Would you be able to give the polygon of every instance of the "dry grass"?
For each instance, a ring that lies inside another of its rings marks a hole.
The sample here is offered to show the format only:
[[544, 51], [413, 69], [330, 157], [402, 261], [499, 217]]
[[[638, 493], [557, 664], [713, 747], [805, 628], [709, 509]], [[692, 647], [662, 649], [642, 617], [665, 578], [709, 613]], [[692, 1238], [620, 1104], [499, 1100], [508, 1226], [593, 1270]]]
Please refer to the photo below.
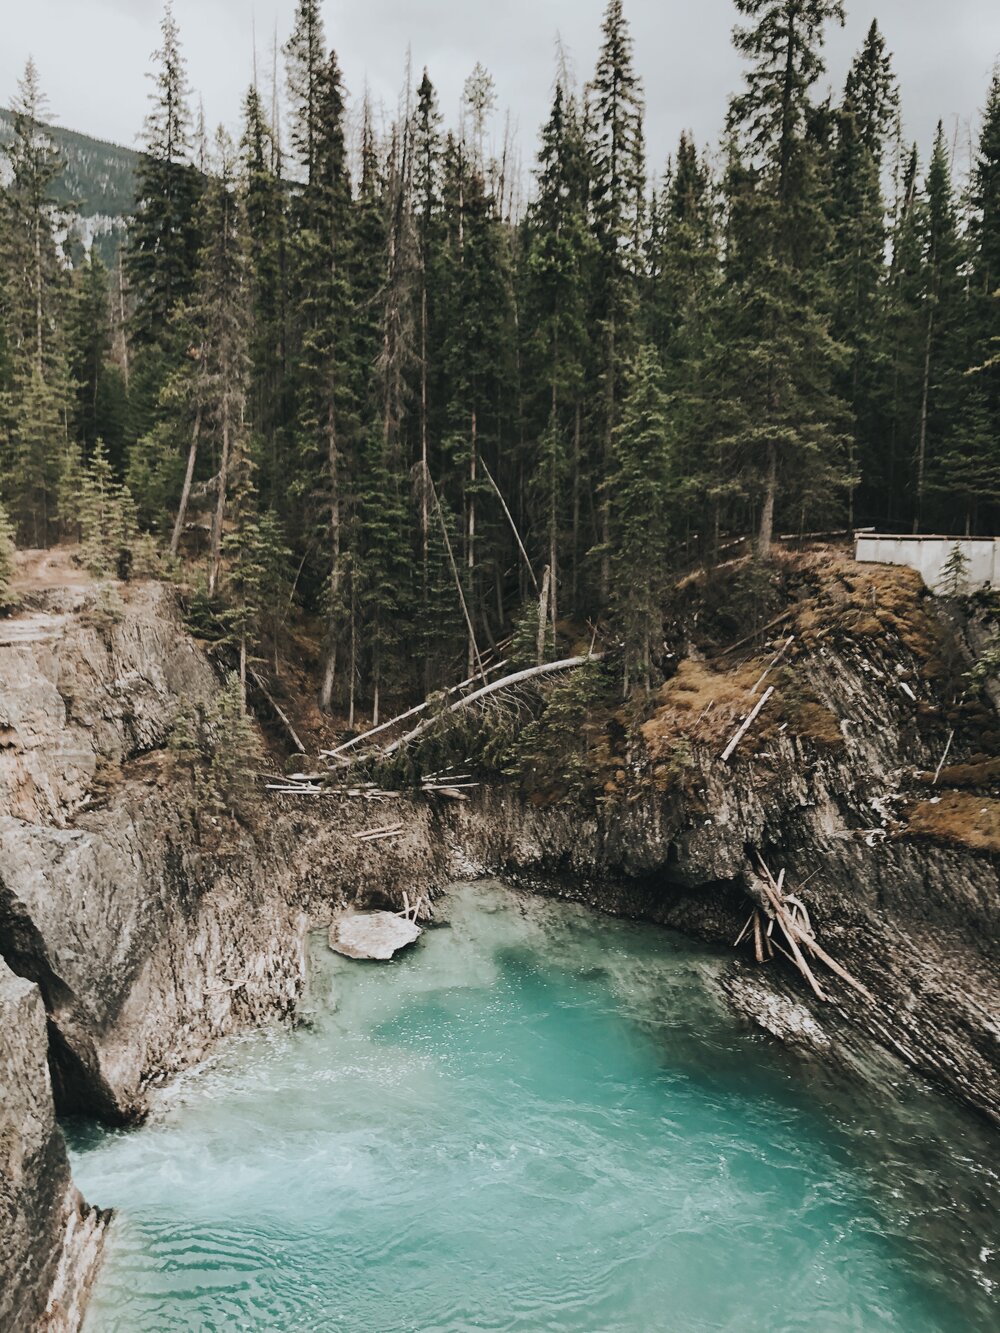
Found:
[[803, 556], [798, 567], [801, 573], [814, 582], [811, 596], [803, 602], [794, 619], [795, 631], [807, 647], [818, 646], [828, 638], [845, 635], [854, 640], [896, 638], [924, 664], [936, 659], [940, 645], [940, 632], [930, 613], [928, 594], [920, 575], [907, 567], [863, 565], [834, 552]]
[[919, 774], [920, 781], [930, 785], [938, 785], [944, 788], [986, 788], [1000, 784], [1000, 758], [983, 755], [975, 755], [966, 763], [954, 765], [943, 768], [936, 784], [934, 783], [935, 775], [932, 771]]
[[926, 838], [942, 844], [990, 852], [1000, 852], [1000, 801], [964, 792], [953, 792], [933, 801], [919, 802], [910, 809], [907, 832], [912, 836]]
[[786, 709], [790, 730], [798, 736], [809, 739], [819, 746], [828, 749], [840, 749], [845, 743], [839, 720], [831, 710], [820, 703], [807, 700], [802, 702], [796, 701], [789, 704]]
[[676, 676], [659, 690], [657, 711], [640, 728], [653, 762], [671, 759], [679, 742], [712, 745], [727, 741], [753, 705], [752, 689], [766, 666], [766, 661], [752, 661], [731, 672], [716, 672], [709, 664], [688, 659], [682, 662]]
[[653, 764], [666, 764], [672, 771], [683, 758], [684, 749], [693, 745], [724, 747], [761, 697], [764, 687], [774, 686], [774, 693], [743, 744], [756, 748], [774, 738], [780, 726], [786, 726], [790, 733], [829, 750], [844, 745], [839, 719], [810, 693], [795, 665], [783, 665], [769, 676], [756, 694], [751, 693], [773, 660], [773, 655], [753, 659], [727, 672], [715, 669], [709, 663], [687, 660], [682, 663], [676, 676], [659, 690], [656, 712], [640, 727]]

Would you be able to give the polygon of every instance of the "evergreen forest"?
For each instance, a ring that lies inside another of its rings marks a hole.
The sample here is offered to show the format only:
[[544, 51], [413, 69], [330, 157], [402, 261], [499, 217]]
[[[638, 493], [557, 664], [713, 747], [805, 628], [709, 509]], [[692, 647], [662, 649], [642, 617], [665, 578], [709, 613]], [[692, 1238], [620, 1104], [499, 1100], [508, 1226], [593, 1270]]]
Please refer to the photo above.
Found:
[[658, 679], [665, 599], [684, 571], [722, 563], [741, 541], [765, 562], [780, 538], [858, 528], [994, 535], [1000, 518], [1000, 71], [986, 90], [970, 153], [943, 122], [932, 144], [907, 142], [891, 54], [876, 22], [835, 96], [825, 80], [824, 33], [844, 19], [842, 0], [734, 0], [734, 40], [746, 66], [719, 146], [681, 137], [668, 163], [646, 161], [644, 99], [623, 0], [608, 0], [596, 69], [578, 86], [557, 52], [549, 111], [525, 171], [510, 135], [494, 142], [495, 82], [482, 64], [469, 75], [458, 119], [443, 116], [431, 72], [406, 70], [395, 117], [350, 97], [316, 0], [300, 0], [275, 88], [248, 87], [237, 137], [199, 125], [171, 5], [163, 16], [127, 234], [115, 253], [71, 245], [74, 218], [38, 72], [29, 61], [15, 98], [0, 197], [0, 607], [13, 548], [72, 542], [95, 577], [153, 572], [187, 582], [190, 609], [240, 660], [281, 667], [296, 627], [311, 627], [319, 707], [351, 723], [478, 673], [503, 652], [530, 660], [600, 638], [633, 690]]

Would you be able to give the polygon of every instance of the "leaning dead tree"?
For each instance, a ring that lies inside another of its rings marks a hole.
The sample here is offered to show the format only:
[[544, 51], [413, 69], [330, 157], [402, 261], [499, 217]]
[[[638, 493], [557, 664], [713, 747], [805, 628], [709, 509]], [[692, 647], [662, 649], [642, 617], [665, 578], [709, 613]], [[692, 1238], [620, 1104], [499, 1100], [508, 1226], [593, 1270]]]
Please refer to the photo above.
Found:
[[[408, 710], [332, 749], [320, 751], [320, 756], [328, 765], [328, 774], [298, 773], [275, 782], [269, 789], [286, 794], [298, 793], [304, 796], [319, 796], [330, 789], [323, 782], [331, 773], [345, 776], [358, 766], [384, 760], [413, 745], [466, 709], [473, 708], [505, 695], [518, 700], [525, 685], [603, 660], [603, 653], [590, 652], [578, 657], [568, 657], [555, 663], [543, 663], [503, 676], [504, 662], [482, 669], [476, 675]], [[460, 792], [464, 783], [451, 772], [423, 788], [451, 793]], [[376, 790], [358, 786], [357, 794], [384, 796]], [[401, 732], [407, 722], [414, 722], [421, 719]]]
[[384, 750], [385, 757], [389, 757], [400, 749], [414, 743], [428, 733], [444, 719], [503, 691], [509, 690], [540, 677], [566, 672], [583, 666], [589, 662], [599, 660], [600, 655], [591, 656], [587, 655], [550, 663], [544, 663], [500, 679], [484, 686], [473, 693], [452, 703], [440, 714], [427, 719]]

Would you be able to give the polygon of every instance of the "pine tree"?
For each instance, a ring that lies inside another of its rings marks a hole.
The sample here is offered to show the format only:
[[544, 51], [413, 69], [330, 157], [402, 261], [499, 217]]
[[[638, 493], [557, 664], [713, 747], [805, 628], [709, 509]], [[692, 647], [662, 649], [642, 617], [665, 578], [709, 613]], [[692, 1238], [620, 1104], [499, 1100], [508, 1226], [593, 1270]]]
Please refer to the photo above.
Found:
[[287, 436], [288, 403], [287, 398], [287, 222], [281, 161], [276, 130], [267, 123], [256, 87], [251, 87], [245, 100], [242, 151], [242, 189], [251, 313], [249, 353], [250, 358], [249, 413], [261, 445], [261, 487], [274, 505], [284, 506], [289, 460]]
[[902, 174], [890, 237], [890, 264], [882, 300], [882, 333], [877, 353], [886, 370], [872, 385], [870, 404], [874, 423], [871, 434], [882, 443], [868, 459], [868, 489], [884, 503], [884, 516], [890, 525], [912, 522], [914, 510], [913, 465], [920, 424], [920, 390], [925, 358], [923, 230], [926, 204], [920, 188], [918, 149], [910, 148]]
[[13, 512], [17, 516], [22, 540], [36, 547], [47, 545], [52, 535], [52, 524], [57, 517], [61, 461], [64, 455], [66, 400], [59, 388], [53, 387], [36, 364], [19, 384], [10, 426], [11, 460], [6, 489]]
[[42, 122], [46, 106], [34, 64], [29, 60], [15, 101], [12, 140], [3, 149], [11, 182], [2, 194], [3, 215], [0, 230], [4, 339], [7, 350], [6, 412], [11, 454], [9, 470], [3, 489], [22, 537], [37, 546], [47, 544], [56, 510], [60, 458], [65, 442], [71, 390], [65, 356], [66, 271], [55, 236], [67, 221], [64, 210], [54, 201], [55, 187], [63, 165]]
[[706, 384], [711, 380], [706, 368], [714, 334], [713, 315], [719, 296], [719, 244], [714, 187], [707, 163], [700, 158], [691, 136], [682, 132], [676, 156], [652, 205], [648, 246], [648, 270], [644, 293], [643, 321], [647, 338], [657, 348], [664, 370], [664, 384], [669, 397], [678, 484], [685, 490], [684, 522], [686, 539], [715, 531], [721, 505], [722, 479], [706, 422]]
[[413, 161], [411, 206], [414, 217], [418, 292], [417, 381], [415, 389], [418, 405], [416, 461], [414, 468], [415, 490], [419, 508], [420, 578], [420, 603], [426, 644], [423, 655], [425, 691], [431, 686], [430, 637], [427, 633], [432, 609], [432, 585], [435, 581], [430, 555], [436, 531], [431, 498], [431, 459], [430, 448], [432, 411], [431, 392], [437, 348], [436, 319], [437, 276], [441, 262], [441, 116], [434, 87], [425, 68], [418, 89], [411, 136]]
[[95, 578], [105, 579], [117, 571], [120, 557], [131, 535], [127, 530], [122, 488], [116, 481], [102, 441], [97, 440], [90, 463], [84, 474], [78, 514], [81, 531], [81, 563]]
[[[129, 228], [126, 264], [132, 305], [131, 336], [139, 348], [162, 348], [174, 309], [192, 292], [198, 246], [197, 210], [201, 187], [201, 176], [192, 157], [192, 123], [185, 66], [171, 0], [166, 1], [160, 28], [162, 42], [152, 57], [157, 64], [150, 110], [145, 123], [143, 150], [137, 170], [135, 211]], [[152, 358], [149, 363], [152, 383], [146, 392], [146, 407], [151, 410], [159, 384]], [[149, 426], [149, 417], [140, 424]]]
[[[886, 146], [898, 118], [898, 90], [883, 37], [873, 21], [864, 46], [851, 67], [836, 121], [836, 140], [832, 156], [832, 216], [831, 287], [834, 294], [832, 333], [849, 350], [850, 360], [840, 380], [841, 395], [851, 404], [855, 417], [850, 470], [874, 481], [881, 471], [882, 434], [876, 408], [880, 385], [890, 371], [884, 355], [882, 289], [885, 278], [886, 210], [881, 189]], [[853, 525], [853, 487], [850, 521]]]
[[21, 599], [11, 586], [16, 572], [15, 556], [16, 552], [13, 526], [10, 521], [4, 506], [0, 503], [0, 614], [6, 614], [17, 608]]
[[744, 93], [733, 100], [728, 119], [733, 140], [728, 180], [727, 289], [717, 373], [726, 403], [720, 415], [728, 419], [723, 439], [753, 505], [759, 505], [758, 553], [767, 557], [781, 504], [801, 524], [809, 503], [827, 503], [849, 479], [843, 460], [846, 412], [834, 389], [834, 377], [843, 364], [844, 352], [831, 336], [823, 282], [827, 239], [820, 154], [810, 131], [810, 91], [823, 70], [822, 37], [825, 23], [844, 18], [840, 0], [737, 0], [738, 11], [757, 22], [735, 31], [736, 48], [751, 62]]
[[[924, 298], [923, 303], [923, 370], [921, 378], [919, 424], [915, 454], [916, 477], [914, 531], [919, 531], [925, 518], [928, 488], [948, 485], [948, 470], [955, 474], [956, 455], [974, 459], [979, 452], [975, 429], [972, 440], [963, 437], [971, 423], [966, 411], [969, 385], [963, 374], [968, 367], [966, 288], [955, 199], [951, 179], [949, 150], [943, 127], [939, 124], [925, 183], [926, 205], [923, 215]], [[952, 454], [951, 469], [944, 460]]]
[[73, 274], [73, 290], [68, 332], [68, 355], [70, 376], [75, 387], [75, 400], [71, 431], [81, 442], [87, 454], [91, 451], [97, 438], [102, 438], [116, 469], [121, 470], [124, 464], [124, 439], [127, 409], [125, 388], [120, 370], [111, 360], [112, 333], [108, 271], [93, 248]]
[[632, 684], [640, 683], [650, 691], [655, 643], [662, 627], [665, 593], [670, 581], [670, 543], [674, 477], [668, 429], [667, 399], [662, 384], [662, 372], [656, 351], [649, 345], [641, 347], [631, 369], [627, 394], [622, 405], [622, 419], [615, 433], [613, 470], [606, 486], [611, 517], [611, 620], [623, 644], [626, 694]]
[[499, 578], [491, 532], [486, 528], [486, 496], [493, 493], [486, 479], [486, 468], [497, 481], [497, 465], [509, 402], [504, 389], [514, 382], [514, 337], [510, 253], [494, 201], [466, 143], [449, 138], [445, 152], [444, 187], [447, 234], [442, 262], [442, 324], [441, 368], [449, 390], [446, 414], [446, 462], [454, 481], [450, 502], [464, 516], [462, 557], [464, 594], [469, 610], [466, 664], [470, 677], [477, 666], [476, 619], [485, 617], [484, 598], [488, 575]]
[[210, 750], [208, 786], [212, 802], [218, 810], [234, 817], [246, 806], [254, 791], [253, 773], [260, 760], [260, 743], [246, 709], [245, 694], [238, 673], [232, 672], [227, 675], [207, 720], [208, 742]]
[[[314, 106], [298, 105], [296, 142], [300, 166], [309, 176], [295, 199], [292, 285], [297, 319], [294, 331], [298, 362], [293, 387], [297, 408], [298, 483], [304, 522], [319, 539], [327, 631], [320, 705], [327, 711], [331, 706], [347, 618], [343, 596], [341, 563], [346, 550], [344, 536], [346, 471], [359, 431], [351, 269], [351, 183], [347, 160], [344, 93], [337, 55], [332, 52], [320, 70], [306, 78], [298, 46], [291, 56], [291, 72], [297, 71], [295, 86], [316, 100]], [[308, 17], [309, 5], [303, 0], [299, 17]]]
[[577, 581], [579, 556], [580, 445], [588, 354], [587, 312], [594, 248], [587, 220], [587, 182], [585, 150], [578, 109], [562, 79], [556, 85], [550, 117], [542, 132], [536, 175], [537, 193], [526, 218], [523, 309], [528, 332], [524, 347], [528, 381], [532, 396], [532, 418], [540, 442], [533, 476], [539, 528], [544, 535], [542, 547], [552, 574], [552, 620], [556, 620], [565, 553], [572, 567], [574, 590]]
[[48, 107], [33, 60], [29, 59], [18, 85], [11, 138], [2, 148], [10, 180], [3, 194], [5, 225], [3, 229], [7, 336], [13, 357], [15, 374], [25, 376], [32, 367], [53, 387], [66, 376], [60, 340], [67, 283], [65, 269], [56, 236], [68, 223], [66, 208], [55, 201], [55, 189], [64, 165], [43, 122]]
[[[970, 387], [982, 416], [982, 429], [985, 448], [993, 456], [1000, 448], [1000, 71], [999, 67], [994, 73], [984, 112], [972, 182], [970, 231], [972, 274], [969, 314], [969, 329], [971, 344]], [[988, 490], [996, 498], [995, 474], [990, 479]], [[992, 472], [996, 465], [992, 456], [989, 461]]]
[[363, 459], [357, 497], [358, 509], [356, 552], [353, 567], [352, 659], [356, 667], [359, 659], [357, 629], [363, 626], [363, 639], [371, 686], [373, 725], [378, 725], [381, 701], [386, 684], [401, 665], [399, 653], [404, 642], [410, 571], [409, 553], [404, 544], [407, 527], [407, 511], [397, 478], [391, 470], [382, 430], [375, 429], [370, 433]]
[[242, 456], [232, 460], [230, 467], [231, 483], [230, 528], [222, 540], [222, 552], [226, 557], [224, 592], [227, 604], [219, 616], [226, 629], [225, 640], [237, 648], [239, 659], [239, 678], [242, 696], [245, 701], [248, 662], [261, 636], [264, 614], [263, 606], [266, 571], [262, 553], [262, 545], [257, 491], [254, 482], [252, 461]]
[[322, 17], [319, 0], [298, 0], [293, 32], [284, 48], [291, 113], [291, 147], [306, 186], [316, 185], [321, 168], [322, 141], [327, 131], [322, 122], [326, 115], [323, 104], [330, 91], [324, 87], [330, 81]]
[[[603, 442], [599, 476], [608, 474], [618, 419], [623, 371], [633, 350], [639, 277], [642, 265], [645, 182], [643, 131], [644, 105], [641, 84], [634, 70], [632, 38], [624, 15], [622, 0], [609, 0], [602, 25], [602, 44], [594, 77], [587, 89], [591, 187], [591, 217], [598, 255], [595, 267], [594, 314], [603, 334], [599, 361], [602, 395], [597, 410]], [[600, 509], [601, 569], [601, 595], [607, 596], [610, 571], [609, 512], [606, 501]]]
[[960, 545], [955, 543], [943, 568], [942, 575], [942, 587], [948, 597], [956, 598], [965, 595], [968, 590], [968, 578], [969, 562]]
[[174, 337], [186, 350], [167, 378], [159, 396], [159, 423], [133, 450], [127, 477], [145, 523], [163, 523], [166, 509], [174, 514], [170, 552], [175, 557], [184, 531], [193, 485], [203, 464], [206, 444], [211, 445], [214, 473], [210, 488], [213, 496], [209, 559], [209, 597], [213, 596], [219, 578], [231, 463], [246, 447], [250, 320], [246, 248], [235, 151], [227, 133], [220, 128], [216, 136], [213, 168], [199, 206], [198, 226], [202, 237], [191, 294], [173, 315]]

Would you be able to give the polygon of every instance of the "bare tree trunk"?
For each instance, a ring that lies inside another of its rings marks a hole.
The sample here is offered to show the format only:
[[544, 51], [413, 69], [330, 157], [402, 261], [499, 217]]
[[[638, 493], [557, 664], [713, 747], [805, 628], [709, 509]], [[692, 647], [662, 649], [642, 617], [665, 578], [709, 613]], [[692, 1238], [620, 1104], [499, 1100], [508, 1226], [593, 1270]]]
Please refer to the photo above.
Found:
[[120, 356], [124, 387], [127, 393], [129, 386], [129, 363], [128, 342], [126, 329], [125, 295], [123, 267], [123, 247], [119, 247], [117, 270], [118, 286], [118, 317]]
[[537, 665], [541, 666], [545, 659], [546, 634], [548, 623], [548, 606], [551, 576], [551, 567], [546, 566], [543, 575], [538, 611], [537, 652], [536, 657]]
[[549, 601], [549, 612], [553, 631], [554, 641], [556, 636], [556, 626], [558, 617], [557, 610], [557, 596], [558, 588], [557, 543], [554, 529], [550, 546], [550, 561], [551, 579]]
[[[609, 331], [607, 405], [607, 420], [605, 426], [604, 453], [604, 477], [609, 476], [613, 452], [613, 439], [615, 422], [616, 400], [615, 374], [616, 370], [616, 331], [614, 314], [612, 313]], [[606, 605], [609, 597], [611, 566], [610, 498], [605, 492], [600, 509], [600, 527], [602, 551], [600, 573], [602, 603]]]
[[917, 482], [916, 509], [913, 531], [919, 533], [923, 517], [923, 504], [925, 484], [927, 437], [929, 406], [929, 392], [934, 324], [934, 311], [932, 307], [928, 317], [923, 376], [920, 427], [917, 464]]
[[[331, 578], [330, 595], [332, 607], [336, 607], [339, 598], [340, 582], [341, 515], [339, 489], [339, 453], [335, 407], [331, 397], [328, 409], [327, 433], [328, 437], [328, 463], [331, 492], [330, 497]], [[332, 700], [337, 668], [337, 646], [331, 611], [328, 629], [328, 647], [320, 698], [320, 707], [325, 712], [329, 712], [332, 706]]]
[[355, 725], [357, 668], [356, 651], [356, 622], [354, 598], [352, 590], [351, 607], [349, 678], [349, 695], [348, 728], [353, 731]]
[[209, 597], [214, 597], [217, 586], [221, 565], [221, 549], [227, 499], [231, 428], [228, 395], [224, 395], [223, 404], [223, 443], [218, 482], [218, 492], [212, 527], [211, 542], [209, 584]]
[[200, 403], [196, 412], [182, 493], [169, 548], [171, 558], [176, 558], [185, 522], [192, 486], [198, 451], [202, 419], [202, 407]]
[[582, 426], [582, 411], [581, 404], [577, 402], [575, 410], [574, 438], [573, 481], [572, 546], [573, 558], [572, 591], [573, 610], [575, 612], [579, 605], [579, 537], [581, 512], [580, 491], [581, 442]]
[[477, 674], [485, 679], [485, 673], [475, 637], [474, 628], [448, 532], [444, 515], [429, 473], [425, 477], [425, 481], [435, 505], [447, 554], [467, 628], [470, 644], [475, 660], [476, 672], [470, 670], [469, 674], [472, 678]]
[[[511, 529], [525, 566], [536, 592], [539, 586], [525, 546], [514, 518], [503, 494], [495, 480], [484, 458], [480, 462], [485, 476], [497, 496]], [[501, 606], [501, 619], [503, 616], [503, 610]]]
[[[426, 624], [429, 601], [429, 501], [427, 482], [429, 474], [428, 404], [428, 310], [426, 266], [422, 272], [421, 309], [421, 383], [420, 388], [421, 418], [420, 422], [422, 479], [421, 490], [421, 543], [422, 565], [422, 602]], [[429, 692], [430, 680], [430, 655], [425, 655], [424, 667], [425, 681], [425, 691]]]
[[766, 560], [770, 555], [773, 542], [773, 533], [777, 486], [777, 451], [774, 443], [769, 443], [767, 454], [767, 478], [764, 502], [760, 522], [758, 542], [758, 557]]
[[468, 673], [471, 675], [475, 667], [475, 643], [471, 628], [471, 616], [474, 612], [475, 604], [474, 588], [475, 572], [476, 508], [475, 486], [477, 479], [478, 447], [477, 434], [477, 412], [473, 408], [471, 424], [470, 489], [467, 502], [467, 563], [469, 583], [470, 617], [470, 634], [468, 646]]

